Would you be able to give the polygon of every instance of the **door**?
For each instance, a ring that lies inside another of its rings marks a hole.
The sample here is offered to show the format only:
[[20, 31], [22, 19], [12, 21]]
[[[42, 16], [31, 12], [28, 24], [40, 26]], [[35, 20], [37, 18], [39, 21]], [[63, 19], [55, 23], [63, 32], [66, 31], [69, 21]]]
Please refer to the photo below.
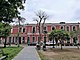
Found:
[[27, 40], [27, 44], [30, 44], [30, 37], [28, 37]]
[[19, 37], [19, 44], [21, 44], [21, 37]]

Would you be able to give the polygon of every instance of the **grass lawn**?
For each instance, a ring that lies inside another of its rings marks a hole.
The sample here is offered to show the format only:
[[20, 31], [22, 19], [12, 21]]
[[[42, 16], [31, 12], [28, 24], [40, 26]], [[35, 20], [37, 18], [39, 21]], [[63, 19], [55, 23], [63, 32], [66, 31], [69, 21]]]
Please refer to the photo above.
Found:
[[39, 51], [38, 52], [41, 58], [41, 60], [80, 60], [80, 50], [79, 50], [76, 48], [69, 49], [71, 48], [67, 49], [69, 48], [61, 50], [57, 48], [53, 48], [55, 49], [47, 49], [47, 51], [41, 51], [43, 50]]
[[8, 56], [6, 60], [11, 60], [11, 59], [15, 57], [13, 56], [15, 56], [21, 51], [23, 47], [8, 47], [4, 48], [0, 48], [3, 49], [4, 53], [4, 54], [8, 54]]

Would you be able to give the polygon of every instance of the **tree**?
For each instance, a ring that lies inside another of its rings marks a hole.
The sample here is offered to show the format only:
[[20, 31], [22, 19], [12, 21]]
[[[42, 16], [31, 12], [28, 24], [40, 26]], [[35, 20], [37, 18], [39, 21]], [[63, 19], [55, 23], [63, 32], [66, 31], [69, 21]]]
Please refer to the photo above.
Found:
[[78, 31], [73, 31], [73, 39], [76, 41], [74, 43], [78, 44], [77, 45], [78, 50], [79, 48], [79, 43], [78, 39], [80, 35], [80, 29], [76, 30]]
[[55, 31], [51, 31], [48, 36], [50, 41], [51, 39], [53, 42], [53, 49], [54, 47], [54, 41], [57, 36], [57, 33], [55, 32], [56, 30]]
[[64, 41], [68, 39], [69, 38], [69, 34], [65, 31], [61, 30], [55, 30], [51, 31], [51, 33], [49, 34], [49, 38], [53, 40], [53, 48], [54, 46], [54, 40], [59, 40], [61, 45], [61, 51], [62, 49], [62, 44], [64, 44]]
[[20, 14], [19, 9], [24, 9], [23, 2], [24, 4], [25, 0], [0, 0], [0, 22], [4, 21], [5, 22], [10, 22], [8, 23], [13, 22], [13, 18], [17, 18], [19, 15]]
[[17, 18], [18, 26], [18, 33], [17, 38], [18, 48], [19, 46], [19, 42], [20, 32], [21, 34], [20, 30], [21, 22], [23, 23], [26, 19], [20, 16]]
[[[42, 30], [44, 27], [45, 22], [48, 17], [46, 13], [40, 10], [40, 12], [39, 10], [36, 14], [37, 17], [33, 20], [37, 21], [38, 25], [39, 35], [40, 38], [39, 39], [38, 44], [40, 44], [40, 41], [42, 37], [41, 35], [43, 34], [40, 34], [44, 31]], [[40, 23], [43, 22], [42, 24]], [[42, 28], [41, 29], [41, 27], [42, 27]]]
[[11, 27], [8, 23], [1, 23], [0, 21], [0, 38], [5, 38], [4, 45], [5, 48], [6, 46], [7, 37], [10, 35]]
[[77, 37], [79, 33], [77, 32], [79, 31], [71, 31], [70, 33], [69, 31], [70, 39], [71, 37], [72, 41], [74, 40], [76, 41], [72, 43], [76, 43]]
[[[0, 22], [6, 22], [5, 24], [3, 24], [3, 26], [6, 25], [6, 23], [10, 23], [10, 22], [13, 22], [13, 18], [19, 18], [20, 12], [19, 12], [19, 9], [21, 10], [21, 9], [24, 9], [23, 3], [25, 3], [26, 0], [0, 0]], [[4, 33], [6, 35], [6, 32]], [[8, 26], [10, 25], [8, 24]], [[1, 33], [3, 33], [2, 31]], [[5, 36], [6, 39], [6, 36]], [[3, 30], [3, 31], [5, 31]], [[7, 27], [7, 26], [6, 26]], [[7, 30], [6, 30], [7, 31]], [[6, 41], [6, 40], [5, 41]]]

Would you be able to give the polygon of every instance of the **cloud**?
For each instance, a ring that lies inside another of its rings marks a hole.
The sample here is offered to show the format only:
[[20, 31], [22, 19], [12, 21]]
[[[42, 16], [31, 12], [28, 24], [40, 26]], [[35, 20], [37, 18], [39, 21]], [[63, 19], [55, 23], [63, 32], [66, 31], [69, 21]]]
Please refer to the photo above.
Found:
[[27, 0], [25, 4], [25, 10], [23, 11], [21, 11], [21, 15], [25, 18], [26, 18], [26, 19], [28, 23], [32, 23], [33, 22], [34, 24], [33, 19], [35, 17], [35, 13], [33, 13], [39, 10], [42, 10], [46, 12], [50, 17], [48, 18], [50, 19], [45, 21], [48, 22], [59, 22], [63, 21], [67, 22], [78, 22], [79, 20], [78, 18], [77, 21], [76, 20], [76, 18], [80, 16], [80, 6], [79, 8], [80, 4], [80, 0]]

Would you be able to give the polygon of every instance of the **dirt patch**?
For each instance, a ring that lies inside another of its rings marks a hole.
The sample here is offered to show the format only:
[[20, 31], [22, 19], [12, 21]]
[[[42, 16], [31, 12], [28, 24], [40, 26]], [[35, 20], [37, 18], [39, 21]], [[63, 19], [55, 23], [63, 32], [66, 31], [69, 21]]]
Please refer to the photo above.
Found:
[[47, 49], [47, 51], [40, 51], [45, 57], [46, 59], [44, 60], [80, 60], [80, 50], [76, 49], [64, 49], [62, 50], [58, 49], [54, 48], [56, 49]]
[[59, 55], [58, 53], [52, 52], [42, 52], [43, 54], [48, 56]]

